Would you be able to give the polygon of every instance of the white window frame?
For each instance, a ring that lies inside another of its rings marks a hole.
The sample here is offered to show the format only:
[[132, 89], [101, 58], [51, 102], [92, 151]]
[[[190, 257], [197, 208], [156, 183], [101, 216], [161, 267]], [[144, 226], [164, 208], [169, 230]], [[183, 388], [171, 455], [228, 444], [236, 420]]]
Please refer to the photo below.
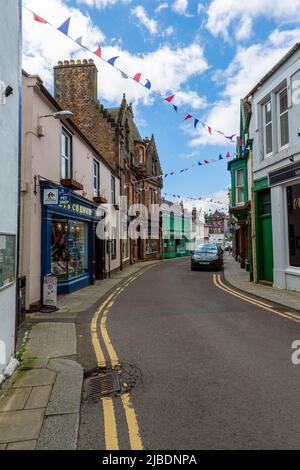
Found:
[[[236, 170], [235, 181], [236, 200], [236, 206], [241, 206], [245, 204], [245, 199], [244, 195], [245, 191], [245, 174], [244, 169], [240, 169], [242, 168]], [[242, 185], [238, 185], [238, 176], [237, 176], [239, 172], [242, 172], [243, 178], [243, 183]], [[238, 198], [239, 189], [243, 189], [243, 201], [239, 201]]]
[[[100, 162], [95, 158], [93, 158], [93, 193], [94, 197], [98, 197], [100, 194]], [[95, 174], [95, 170], [97, 166], [97, 174]], [[94, 184], [97, 183], [96, 185]]]
[[288, 129], [288, 143], [287, 143], [283, 145], [281, 143], [281, 117], [286, 114], [288, 115], [288, 126], [289, 124], [289, 107], [287, 102], [287, 109], [282, 114], [280, 111], [280, 94], [286, 90], [287, 94], [287, 101], [288, 99], [288, 90], [286, 86], [280, 90], [277, 94], [277, 100], [278, 120], [278, 146], [279, 150], [282, 150], [288, 147], [290, 143], [290, 139], [289, 126]]
[[[274, 120], [273, 119], [273, 106], [272, 99], [270, 98], [262, 105], [263, 113], [263, 154], [266, 159], [272, 155], [273, 155], [274, 149], [273, 128], [273, 124]], [[267, 147], [266, 130], [267, 126], [271, 126], [272, 132], [271, 131], [272, 140], [272, 151], [268, 153], [267, 152]], [[271, 121], [267, 123], [266, 122], [266, 108], [268, 104], [271, 104]]]
[[[60, 168], [61, 178], [64, 179], [72, 179], [73, 171], [73, 137], [63, 126], [61, 134], [61, 151], [60, 164]], [[69, 149], [70, 155], [63, 155], [63, 143], [62, 141], [66, 136], [69, 141]], [[63, 175], [63, 163], [65, 163], [65, 161], [68, 161], [68, 173], [69, 174]]]

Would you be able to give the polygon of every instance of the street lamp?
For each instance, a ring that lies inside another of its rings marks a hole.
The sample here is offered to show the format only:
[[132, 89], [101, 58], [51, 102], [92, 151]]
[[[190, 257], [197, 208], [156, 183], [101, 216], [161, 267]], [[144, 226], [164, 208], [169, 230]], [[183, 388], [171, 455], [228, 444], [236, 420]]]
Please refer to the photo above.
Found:
[[46, 135], [45, 134], [44, 127], [40, 125], [40, 120], [44, 118], [48, 118], [51, 117], [57, 120], [62, 120], [67, 119], [73, 117], [73, 113], [71, 111], [67, 110], [63, 110], [54, 113], [40, 116], [38, 116], [37, 128], [38, 132], [37, 133], [38, 137], [42, 137]]

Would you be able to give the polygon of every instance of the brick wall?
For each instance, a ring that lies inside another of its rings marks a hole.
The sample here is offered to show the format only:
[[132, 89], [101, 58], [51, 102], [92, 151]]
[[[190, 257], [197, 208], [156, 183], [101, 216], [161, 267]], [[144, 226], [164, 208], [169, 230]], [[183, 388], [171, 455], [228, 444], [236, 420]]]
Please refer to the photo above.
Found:
[[113, 168], [117, 169], [119, 164], [119, 136], [118, 129], [113, 119], [99, 102], [97, 97], [98, 89], [98, 72], [93, 60], [69, 61], [59, 62], [54, 69], [54, 88], [55, 98], [59, 103], [63, 109], [68, 109], [74, 113], [74, 121], [86, 136]]

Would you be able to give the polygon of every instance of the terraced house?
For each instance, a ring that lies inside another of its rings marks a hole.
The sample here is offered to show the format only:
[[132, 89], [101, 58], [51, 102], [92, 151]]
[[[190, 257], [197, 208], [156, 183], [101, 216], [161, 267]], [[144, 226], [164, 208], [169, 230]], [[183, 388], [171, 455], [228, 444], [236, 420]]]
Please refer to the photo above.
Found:
[[[158, 152], [154, 136], [150, 138], [142, 138], [134, 121], [134, 115], [132, 107], [127, 101], [124, 95], [119, 107], [105, 109], [98, 99], [98, 73], [94, 60], [68, 61], [61, 62], [54, 68], [55, 82], [55, 97], [62, 107], [70, 109], [74, 115], [73, 120], [118, 174], [121, 182], [121, 195], [127, 196], [128, 205], [143, 203], [149, 209], [151, 204], [160, 204], [163, 181], [159, 177], [162, 173]], [[150, 237], [151, 229], [151, 221], [145, 220], [145, 225], [149, 234], [145, 240], [130, 240], [121, 240], [121, 266], [134, 262], [138, 260], [159, 259], [161, 255], [161, 234], [157, 240]], [[136, 217], [133, 213], [132, 220]]]

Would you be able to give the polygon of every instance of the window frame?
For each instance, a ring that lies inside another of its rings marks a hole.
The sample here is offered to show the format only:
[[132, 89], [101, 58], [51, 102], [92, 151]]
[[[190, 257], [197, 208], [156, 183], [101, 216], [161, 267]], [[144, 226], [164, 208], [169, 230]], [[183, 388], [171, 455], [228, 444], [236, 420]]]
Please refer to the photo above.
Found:
[[[94, 156], [93, 161], [93, 193], [94, 197], [99, 197], [100, 193], [100, 162]], [[97, 166], [97, 170], [96, 173], [98, 174], [95, 174], [95, 169]], [[97, 186], [95, 186], [95, 182], [97, 181]]]
[[[274, 150], [273, 131], [273, 110], [272, 101], [271, 97], [262, 105], [263, 111], [263, 152], [264, 158], [267, 158], [273, 155]], [[271, 152], [267, 153], [267, 135], [266, 130], [268, 126], [271, 126], [271, 130], [272, 148]], [[266, 119], [266, 107], [270, 104], [271, 106], [271, 120], [267, 124]]]
[[[236, 206], [240, 206], [245, 204], [245, 171], [243, 168], [239, 168], [235, 170], [235, 198]], [[238, 185], [238, 173], [241, 172], [242, 172], [243, 179], [243, 183], [242, 185]], [[243, 201], [239, 201], [238, 195], [240, 189], [243, 189]]]
[[[61, 136], [61, 144], [60, 169], [61, 179], [72, 179], [73, 175], [73, 137], [71, 133], [64, 127], [62, 127]], [[70, 154], [69, 156], [65, 155], [63, 155], [63, 138], [67, 138], [69, 142], [69, 150]], [[63, 168], [62, 163], [67, 160], [68, 162], [68, 173], [64, 177], [63, 172]]]
[[[288, 147], [290, 143], [289, 122], [289, 116], [288, 95], [288, 90], [286, 85], [285, 87], [278, 91], [277, 96], [278, 124], [278, 145], [279, 151]], [[285, 115], [286, 113], [288, 117], [288, 141], [286, 144], [282, 145], [281, 138], [281, 117]], [[280, 104], [280, 95], [285, 91], [286, 91], [287, 97], [287, 107], [285, 111], [281, 113]]]
[[116, 179], [112, 174], [111, 176], [111, 202], [114, 206], [116, 203]]

